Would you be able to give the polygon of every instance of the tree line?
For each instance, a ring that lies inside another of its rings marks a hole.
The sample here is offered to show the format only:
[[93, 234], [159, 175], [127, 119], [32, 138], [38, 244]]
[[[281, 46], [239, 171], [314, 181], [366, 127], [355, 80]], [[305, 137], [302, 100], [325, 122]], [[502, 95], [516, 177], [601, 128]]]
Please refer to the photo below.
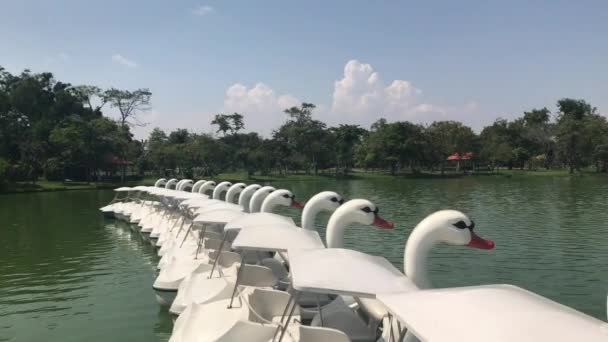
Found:
[[[286, 174], [296, 172], [348, 175], [354, 168], [387, 172], [392, 174], [491, 171], [501, 168], [539, 169], [566, 168], [573, 172], [592, 167], [596, 172], [606, 172], [608, 165], [608, 121], [586, 100], [564, 98], [557, 101], [557, 112], [551, 113], [547, 108], [531, 109], [514, 120], [498, 119], [478, 134], [469, 127], [457, 121], [439, 121], [426, 125], [404, 121], [390, 122], [380, 118], [368, 128], [344, 124], [333, 127], [313, 118], [315, 104], [307, 103], [285, 109], [285, 122], [266, 138], [255, 132], [245, 132], [244, 113], [217, 114], [211, 123], [216, 129], [215, 134], [203, 134], [180, 129], [167, 133], [156, 127], [146, 140], [139, 141], [133, 138], [130, 127], [143, 124], [137, 115], [148, 109], [151, 97], [149, 89], [130, 91], [112, 88], [104, 90], [94, 86], [76, 86], [56, 80], [51, 73], [33, 73], [27, 70], [15, 76], [0, 67], [0, 182], [28, 180], [34, 182], [41, 177], [51, 180], [81, 180], [124, 179], [128, 172], [141, 175], [148, 173], [189, 177], [208, 176], [227, 171], [246, 170], [249, 175]], [[109, 119], [102, 111], [109, 107], [114, 108], [119, 116], [117, 120]]]
[[[60, 180], [71, 179], [88, 181], [114, 176], [124, 179], [127, 168], [137, 162], [144, 153], [144, 143], [134, 140], [130, 131], [130, 126], [140, 124], [137, 118], [140, 111], [146, 110], [150, 102], [151, 92], [145, 88], [131, 91], [112, 88], [104, 90], [94, 86], [76, 86], [56, 80], [50, 72], [34, 73], [26, 70], [15, 76], [0, 66], [0, 184], [17, 181], [34, 181], [43, 176], [49, 180]], [[117, 121], [103, 116], [102, 108], [114, 107], [120, 117]]]
[[567, 168], [573, 173], [592, 166], [597, 172], [606, 172], [608, 164], [608, 121], [585, 101], [565, 98], [557, 102], [558, 112], [553, 116], [547, 108], [533, 109], [513, 120], [498, 119], [477, 134], [469, 127], [457, 121], [439, 121], [424, 125], [404, 121], [390, 122], [380, 118], [367, 129], [354, 125], [340, 125], [330, 128], [323, 122], [312, 118], [315, 104], [305, 103], [285, 110], [286, 120], [268, 139], [256, 133], [243, 133], [243, 113], [217, 114], [211, 123], [217, 128], [217, 137], [207, 134], [197, 134], [180, 128], [167, 134], [157, 127], [151, 134], [146, 147], [146, 165], [160, 174], [172, 169], [187, 177], [217, 173], [229, 170], [245, 169], [250, 175], [259, 174], [302, 172], [316, 174], [320, 172], [347, 175], [353, 168], [387, 171], [394, 175], [402, 172], [443, 174], [448, 170], [453, 172], [494, 171], [498, 168], [540, 169]]

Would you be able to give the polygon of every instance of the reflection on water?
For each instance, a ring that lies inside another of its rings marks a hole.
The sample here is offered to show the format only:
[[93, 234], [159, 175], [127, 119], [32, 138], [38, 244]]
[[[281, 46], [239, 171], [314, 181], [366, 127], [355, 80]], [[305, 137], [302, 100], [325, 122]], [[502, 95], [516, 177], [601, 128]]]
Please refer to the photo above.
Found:
[[[402, 268], [404, 242], [412, 228], [426, 215], [438, 209], [453, 208], [466, 212], [476, 221], [478, 234], [496, 241], [496, 249], [487, 251], [451, 246], [439, 246], [432, 251], [430, 263], [431, 278], [437, 287], [507, 282], [522, 286], [600, 318], [604, 319], [608, 274], [608, 182], [602, 178], [545, 178], [520, 180], [477, 177], [440, 180], [366, 180], [275, 183], [274, 186], [291, 188], [301, 200], [323, 190], [336, 190], [348, 198], [368, 198], [380, 206], [382, 215], [396, 223], [397, 227], [393, 232], [364, 227], [354, 227], [346, 233], [347, 247], [384, 256]], [[0, 231], [0, 341], [163, 341], [168, 338], [172, 326], [169, 315], [157, 306], [151, 286], [157, 259], [150, 245], [124, 223], [102, 219], [96, 209], [111, 200], [112, 193], [107, 191], [78, 191], [72, 192], [0, 196], [0, 215], [3, 219]], [[322, 236], [328, 215], [323, 215], [318, 222]], [[280, 211], [298, 219], [298, 212], [285, 208]]]

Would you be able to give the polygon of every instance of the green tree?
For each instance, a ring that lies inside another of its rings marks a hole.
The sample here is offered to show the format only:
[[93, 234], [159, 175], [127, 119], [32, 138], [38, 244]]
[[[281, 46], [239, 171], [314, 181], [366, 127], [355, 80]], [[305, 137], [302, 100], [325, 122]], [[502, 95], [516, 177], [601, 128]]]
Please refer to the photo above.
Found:
[[216, 114], [213, 121], [210, 123], [213, 125], [217, 125], [218, 127], [216, 133], [222, 132], [223, 136], [226, 136], [227, 132], [229, 132], [234, 135], [244, 128], [243, 115], [235, 112], [229, 115], [225, 114]]
[[152, 93], [146, 88], [139, 89], [132, 91], [115, 89], [114, 87], [104, 92], [103, 97], [113, 107], [117, 109], [120, 115], [119, 121], [120, 125], [124, 127], [128, 125], [145, 126], [146, 124], [139, 119], [139, 113], [150, 110], [150, 102]]
[[497, 119], [492, 125], [484, 128], [480, 134], [480, 140], [481, 146], [480, 157], [484, 160], [488, 162], [492, 170], [499, 166], [511, 165], [514, 158], [513, 155], [513, 149], [511, 135], [509, 128], [508, 121], [503, 119]]
[[590, 155], [594, 149], [590, 149], [588, 136], [585, 135], [588, 128], [586, 124], [592, 117], [596, 115], [596, 109], [583, 100], [570, 99], [566, 98], [558, 101], [557, 105], [558, 109], [556, 129], [556, 134], [558, 153], [568, 166], [571, 173], [580, 169], [586, 159], [590, 159]]
[[338, 125], [340, 126], [331, 128], [330, 130], [333, 135], [335, 156], [336, 174], [338, 174], [339, 170], [346, 176], [354, 164], [354, 159], [355, 151], [360, 142], [362, 137], [367, 131], [357, 125]]
[[330, 157], [330, 150], [327, 148], [331, 138], [329, 133], [326, 128], [326, 124], [320, 121], [312, 119], [312, 111], [316, 106], [309, 103], [302, 103], [301, 107], [292, 107], [284, 111], [291, 118], [277, 130], [273, 134], [273, 138], [285, 145], [286, 149], [282, 151], [282, 156], [287, 159], [286, 163], [293, 168], [304, 168], [308, 173], [312, 169], [315, 175], [318, 174], [318, 170], [328, 165]]

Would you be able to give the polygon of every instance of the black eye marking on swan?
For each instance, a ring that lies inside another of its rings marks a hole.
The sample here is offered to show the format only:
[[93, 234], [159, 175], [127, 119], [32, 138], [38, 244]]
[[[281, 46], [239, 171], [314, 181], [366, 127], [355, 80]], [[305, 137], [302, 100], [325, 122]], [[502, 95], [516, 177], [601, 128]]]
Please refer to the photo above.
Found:
[[373, 210], [369, 207], [364, 207], [366, 208], [360, 209], [367, 213], [374, 213], [374, 215], [378, 214], [378, 210], [379, 211], [381, 210], [377, 208]]
[[329, 200], [333, 202], [338, 202], [338, 199], [335, 197], [333, 197]]
[[464, 229], [469, 228], [465, 222], [461, 220], [462, 221], [458, 221], [452, 225], [459, 229]]
[[245, 188], [245, 185], [241, 185], [240, 188], [243, 189]]
[[285, 194], [281, 197], [288, 198], [289, 198], [291, 197], [287, 194]]

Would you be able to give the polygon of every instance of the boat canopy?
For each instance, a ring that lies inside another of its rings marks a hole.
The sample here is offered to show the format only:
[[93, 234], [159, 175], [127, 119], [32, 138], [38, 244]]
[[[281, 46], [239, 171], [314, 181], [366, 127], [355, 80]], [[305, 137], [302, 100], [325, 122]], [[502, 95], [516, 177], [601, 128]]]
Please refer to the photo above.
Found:
[[[242, 208], [239, 206], [235, 204], [230, 203], [219, 200], [211, 200], [204, 202], [204, 206], [201, 208], [196, 209], [196, 214], [202, 214], [206, 212], [208, 212], [212, 210], [217, 210], [224, 209], [242, 212]], [[189, 209], [193, 209], [196, 207], [190, 206]]]
[[245, 216], [240, 217], [227, 223], [224, 229], [227, 230], [236, 230], [244, 228], [256, 227], [261, 226], [279, 225], [283, 225], [287, 224], [290, 225], [295, 226], [295, 223], [292, 218], [276, 214], [263, 212], [261, 213], [251, 213]]
[[381, 294], [377, 297], [388, 309], [398, 319], [421, 340], [439, 342], [465, 341], [470, 342], [536, 342], [540, 341], [563, 342], [579, 341], [592, 342], [608, 341], [608, 324], [568, 307], [526, 290], [512, 285], [484, 285], [478, 286], [425, 290], [396, 294]]
[[224, 224], [240, 216], [245, 215], [245, 213], [229, 209], [220, 209], [216, 210], [211, 210], [207, 212], [198, 215], [194, 218], [193, 222], [196, 224]]
[[253, 227], [241, 230], [233, 242], [231, 247], [238, 249], [283, 252], [289, 250], [303, 249], [326, 248], [319, 235], [316, 231], [308, 230], [284, 224], [280, 225]]
[[288, 251], [293, 288], [299, 291], [353, 296], [357, 297], [374, 298], [380, 293], [397, 293], [416, 289], [415, 285], [389, 262], [384, 258], [370, 255], [353, 250], [337, 248]]
[[198, 194], [194, 194], [189, 192], [179, 191], [175, 191], [167, 194], [165, 197], [173, 198], [179, 200], [184, 200], [194, 198], [198, 198]]
[[192, 193], [199, 195], [186, 200], [181, 203], [182, 206], [190, 208], [191, 207], [196, 208], [205, 204], [202, 204], [209, 200], [208, 196], [204, 194]]

